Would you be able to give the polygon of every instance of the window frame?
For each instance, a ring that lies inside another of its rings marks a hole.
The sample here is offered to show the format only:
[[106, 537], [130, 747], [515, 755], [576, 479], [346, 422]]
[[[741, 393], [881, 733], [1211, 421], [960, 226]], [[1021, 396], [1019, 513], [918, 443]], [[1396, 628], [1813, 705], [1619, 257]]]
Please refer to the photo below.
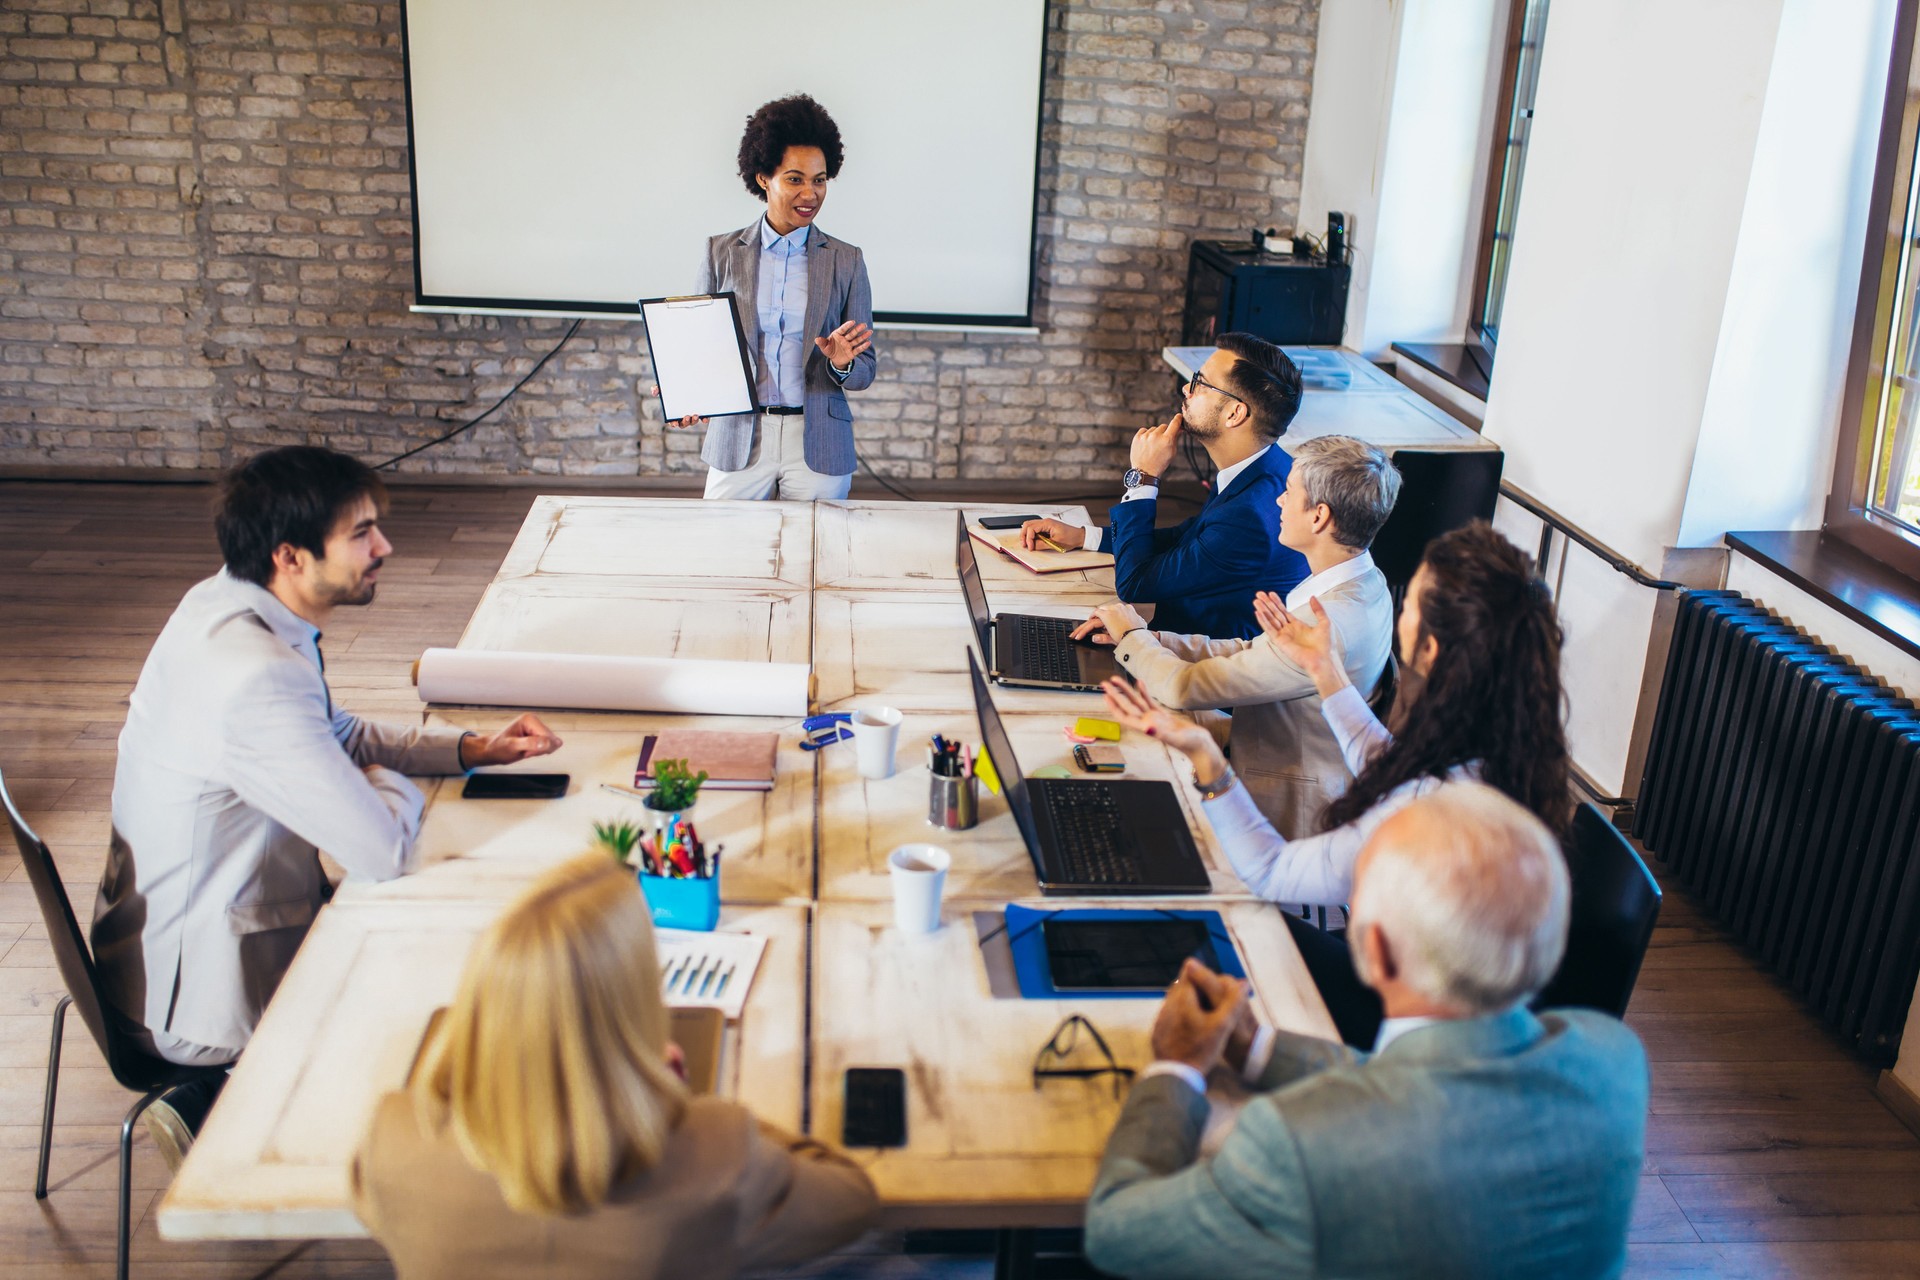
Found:
[[[1835, 456], [1822, 531], [1910, 578], [1920, 579], [1920, 534], [1872, 510], [1870, 489], [1877, 430], [1877, 390], [1890, 371], [1874, 376], [1872, 364], [1888, 344], [1897, 296], [1897, 278], [1888, 279], [1890, 264], [1897, 261], [1909, 232], [1905, 219], [1906, 192], [1920, 149], [1920, 137], [1903, 149], [1908, 83], [1915, 61], [1916, 18], [1920, 16], [1920, 0], [1898, 0], [1865, 240]], [[1918, 254], [1910, 270], [1920, 267]]]
[[1500, 80], [1495, 107], [1494, 126], [1483, 183], [1482, 212], [1466, 332], [1462, 341], [1492, 352], [1484, 342], [1484, 322], [1498, 225], [1501, 191], [1504, 186], [1509, 153], [1512, 109], [1517, 87], [1519, 62], [1522, 50], [1528, 0], [1507, 0], [1507, 27]]

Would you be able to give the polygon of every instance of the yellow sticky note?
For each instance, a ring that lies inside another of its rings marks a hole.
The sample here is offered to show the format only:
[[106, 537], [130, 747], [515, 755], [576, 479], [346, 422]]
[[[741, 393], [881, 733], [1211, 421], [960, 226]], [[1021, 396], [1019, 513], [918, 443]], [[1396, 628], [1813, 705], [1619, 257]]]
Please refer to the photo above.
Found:
[[975, 755], [973, 768], [975, 774], [993, 794], [1000, 794], [1001, 784], [984, 744]]
[[1118, 723], [1104, 719], [1089, 717], [1080, 717], [1075, 722], [1073, 732], [1079, 736], [1112, 741], [1120, 741], [1122, 734], [1122, 729]]

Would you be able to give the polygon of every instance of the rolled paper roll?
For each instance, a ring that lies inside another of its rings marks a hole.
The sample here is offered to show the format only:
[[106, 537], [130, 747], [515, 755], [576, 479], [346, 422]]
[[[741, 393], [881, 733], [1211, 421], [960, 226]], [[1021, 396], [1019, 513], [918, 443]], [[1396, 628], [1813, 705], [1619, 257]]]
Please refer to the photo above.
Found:
[[427, 649], [415, 666], [415, 684], [423, 703], [731, 715], [801, 717], [807, 715], [811, 668], [805, 664], [444, 649]]

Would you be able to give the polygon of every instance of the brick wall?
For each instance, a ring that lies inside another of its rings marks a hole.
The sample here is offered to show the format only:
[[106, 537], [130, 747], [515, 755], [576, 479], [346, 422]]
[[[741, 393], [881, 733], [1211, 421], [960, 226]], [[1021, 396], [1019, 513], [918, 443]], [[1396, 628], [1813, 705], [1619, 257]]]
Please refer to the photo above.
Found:
[[[5, 0], [0, 6], [0, 465], [214, 468], [269, 443], [312, 441], [379, 458], [431, 438], [492, 404], [564, 333], [566, 321], [410, 315], [411, 237], [398, 5], [217, 0]], [[1318, 5], [1193, 0], [1055, 0], [1044, 96], [1037, 337], [882, 332], [882, 378], [854, 401], [862, 450], [881, 472], [902, 477], [1106, 477], [1120, 468], [1131, 429], [1169, 411], [1170, 381], [1156, 353], [1176, 336], [1189, 239], [1294, 222]], [[632, 324], [589, 320], [554, 362], [476, 432], [404, 465], [441, 472], [650, 474], [699, 470], [696, 435], [666, 436], [648, 399], [645, 348]]]

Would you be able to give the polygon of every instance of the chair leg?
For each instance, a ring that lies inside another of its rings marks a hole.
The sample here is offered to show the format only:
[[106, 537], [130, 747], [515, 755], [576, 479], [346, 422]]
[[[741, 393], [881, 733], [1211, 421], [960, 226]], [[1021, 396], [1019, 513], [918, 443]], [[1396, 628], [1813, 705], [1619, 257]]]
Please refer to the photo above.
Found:
[[47, 1183], [65, 1014], [72, 1002], [70, 996], [63, 995], [57, 1004], [53, 1015], [48, 1067], [43, 1110], [43, 1124], [35, 1189], [35, 1199], [46, 1199]]
[[995, 1280], [1032, 1280], [1036, 1270], [1035, 1245], [1034, 1233], [1031, 1229], [1015, 1228], [1002, 1228], [997, 1232], [994, 1274]]
[[116, 1278], [120, 1280], [128, 1280], [130, 1241], [130, 1209], [132, 1162], [132, 1145], [135, 1123], [150, 1105], [170, 1091], [170, 1087], [149, 1090], [130, 1109], [123, 1122], [120, 1143], [120, 1163]]

